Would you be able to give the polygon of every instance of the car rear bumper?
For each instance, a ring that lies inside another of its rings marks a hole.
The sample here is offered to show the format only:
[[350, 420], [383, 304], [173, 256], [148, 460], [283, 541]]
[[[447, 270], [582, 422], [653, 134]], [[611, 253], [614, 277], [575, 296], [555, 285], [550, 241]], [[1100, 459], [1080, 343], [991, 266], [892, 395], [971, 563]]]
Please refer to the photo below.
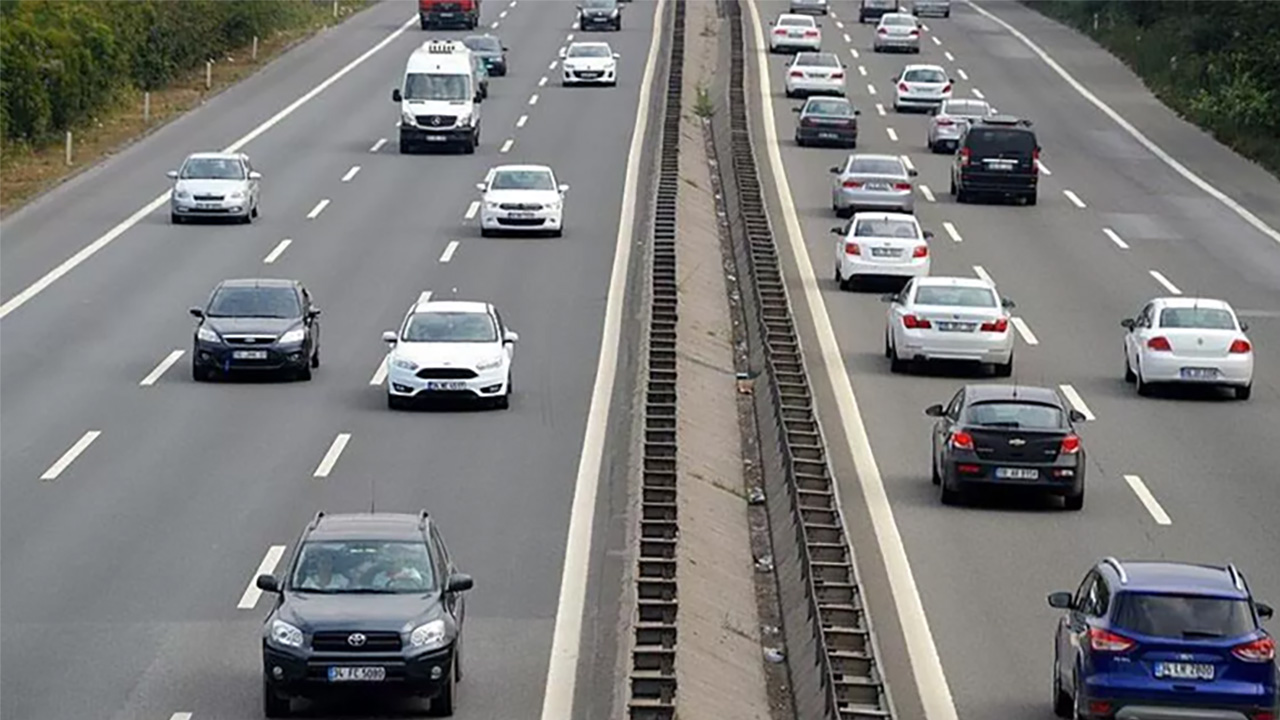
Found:
[[[1079, 455], [1062, 456], [1054, 463], [996, 462], [973, 459], [962, 459], [950, 458], [946, 464], [946, 473], [953, 487], [1002, 487], [1040, 490], [1057, 495], [1077, 494], [1082, 490], [1085, 477], [1085, 467]], [[1038, 479], [1012, 479], [995, 477], [997, 468], [1035, 469], [1038, 473]]]
[[1154, 688], [1150, 677], [1113, 674], [1094, 675], [1087, 680], [1083, 689], [1089, 702], [1106, 702], [1110, 704], [1110, 713], [1105, 716], [1108, 720], [1253, 720], [1260, 712], [1277, 710], [1276, 688], [1254, 683], [1231, 682], [1221, 691], [1198, 689], [1193, 700], [1185, 690], [1175, 689], [1172, 683], [1162, 683]]
[[794, 14], [805, 14], [828, 15], [828, 7], [826, 3], [817, 3], [797, 4], [793, 3], [790, 7], [789, 13]]
[[787, 91], [791, 93], [810, 95], [823, 94], [841, 96], [846, 95], [846, 82], [842, 79], [838, 80], [806, 78], [788, 79], [785, 84]]
[[873, 43], [874, 49], [911, 50], [918, 51], [920, 47], [920, 38], [887, 36], [883, 37], [877, 35]]
[[[1180, 356], [1170, 353], [1146, 353], [1141, 360], [1142, 379], [1146, 382], [1199, 384], [1212, 385], [1246, 386], [1252, 382], [1254, 361], [1251, 354], [1242, 354], [1235, 357], [1201, 358]], [[1183, 368], [1213, 368], [1218, 371], [1216, 378], [1183, 378], [1182, 373]]]
[[856, 142], [858, 135], [858, 128], [826, 126], [809, 127], [800, 125], [796, 130], [796, 138], [802, 141], [816, 143], [833, 143], [844, 144]]
[[844, 278], [859, 277], [911, 278], [928, 276], [930, 269], [930, 258], [914, 258], [908, 261], [900, 262], [882, 262], [845, 254], [841, 262], [841, 273]]
[[912, 12], [918, 17], [928, 15], [933, 15], [940, 16], [949, 14], [951, 9], [951, 4], [938, 2], [930, 3], [922, 3], [918, 2], [912, 4]]
[[[284, 652], [272, 647], [264, 647], [263, 654], [264, 679], [270, 691], [284, 697], [318, 698], [367, 694], [410, 696], [429, 698], [436, 696], [446, 685], [452, 671], [453, 647], [409, 657], [398, 655], [372, 654], [367, 658], [346, 654], [331, 657], [322, 655], [303, 656]], [[328, 668], [333, 666], [373, 666], [386, 668], [386, 679], [378, 682], [332, 682], [328, 680]]]
[[820, 51], [821, 47], [821, 38], [801, 38], [777, 37], [770, 40], [770, 48], [776, 50], [805, 50]]
[[905, 359], [929, 361], [960, 361], [1002, 364], [1009, 362], [1012, 356], [1014, 342], [1011, 328], [1004, 333], [984, 332], [940, 332], [931, 330], [899, 329], [897, 337], [897, 348], [899, 356]]
[[419, 11], [420, 21], [437, 26], [470, 26], [479, 20], [479, 10], [474, 11], [454, 11], [450, 12], [436, 11]]
[[1019, 193], [1030, 193], [1036, 191], [1038, 187], [1038, 173], [1012, 173], [966, 172], [960, 174], [960, 183], [967, 192]]
[[914, 196], [913, 191], [872, 191], [841, 188], [837, 194], [836, 207], [875, 210], [901, 210], [905, 212], [914, 212]]
[[878, 20], [884, 15], [892, 12], [896, 12], [896, 10], [891, 8], [860, 8], [859, 13], [859, 17], [861, 20], [872, 19]]

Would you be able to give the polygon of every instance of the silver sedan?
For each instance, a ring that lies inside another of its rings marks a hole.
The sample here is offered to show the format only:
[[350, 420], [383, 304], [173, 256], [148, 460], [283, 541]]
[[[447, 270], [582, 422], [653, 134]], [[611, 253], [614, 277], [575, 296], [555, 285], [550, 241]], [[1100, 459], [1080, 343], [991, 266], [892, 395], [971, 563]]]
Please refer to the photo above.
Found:
[[914, 213], [914, 180], [917, 170], [907, 168], [898, 156], [874, 154], [851, 154], [844, 165], [831, 167], [830, 171], [834, 176], [832, 190], [832, 208], [836, 215], [843, 218], [851, 217], [858, 210], [886, 210]]
[[790, 5], [790, 12], [796, 14], [814, 13], [826, 16], [828, 13], [828, 4], [827, 0], [791, 0]]
[[873, 50], [878, 53], [888, 50], [899, 50], [917, 54], [920, 52], [921, 24], [919, 20], [912, 15], [904, 13], [888, 13], [882, 16], [876, 29], [873, 44]]
[[231, 218], [247, 224], [258, 216], [261, 174], [254, 170], [249, 157], [243, 153], [204, 152], [192, 154], [186, 158], [180, 169], [168, 171], [167, 176], [174, 181], [170, 199], [171, 220], [175, 225], [184, 222], [189, 218]]
[[985, 100], [971, 99], [950, 99], [943, 102], [931, 119], [928, 131], [926, 144], [932, 152], [954, 151], [964, 131], [970, 123], [981, 118], [994, 116], [997, 112]]

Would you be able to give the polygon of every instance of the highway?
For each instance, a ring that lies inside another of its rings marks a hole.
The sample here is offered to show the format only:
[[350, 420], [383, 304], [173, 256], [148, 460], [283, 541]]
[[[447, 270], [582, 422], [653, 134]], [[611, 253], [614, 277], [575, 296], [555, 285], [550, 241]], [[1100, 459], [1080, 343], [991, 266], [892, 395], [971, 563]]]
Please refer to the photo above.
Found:
[[[1154, 156], [998, 23], [965, 2], [956, 2], [950, 19], [928, 18], [920, 55], [873, 54], [873, 25], [858, 25], [855, 2], [831, 2], [835, 15], [821, 20], [824, 50], [837, 53], [847, 65], [849, 95], [862, 111], [859, 151], [904, 155], [919, 172], [916, 213], [933, 232], [933, 275], [990, 276], [1017, 304], [1016, 382], [1060, 387], [1077, 408], [1094, 418], [1081, 429], [1089, 456], [1085, 510], [1065, 513], [1054, 501], [996, 497], [969, 507], [945, 508], [929, 480], [929, 404], [944, 402], [965, 382], [993, 380], [941, 370], [893, 376], [883, 355], [886, 309], [879, 292], [841, 293], [833, 279], [837, 220], [830, 208], [830, 166], [840, 164], [848, 150], [798, 148], [792, 137], [796, 117], [782, 87], [788, 56], [768, 56], [766, 98], [753, 87], [757, 154], [766, 169], [773, 144], [782, 168], [772, 168], [780, 188], [771, 211], [784, 257], [791, 257], [783, 231], [789, 219], [802, 231], [800, 261], [790, 263], [792, 301], [805, 300], [809, 362], [817, 368], [824, 353], [840, 363], [820, 371], [819, 386], [834, 388], [820, 406], [850, 524], [870, 516], [876, 528], [853, 527], [854, 540], [888, 539], [895, 547], [857, 548], [869, 578], [895, 577], [892, 603], [872, 595], [872, 615], [883, 628], [908, 628], [915, 675], [901, 660], [904, 642], [897, 632], [882, 632], [896, 702], [901, 716], [931, 719], [1034, 720], [1051, 718], [1050, 675], [1056, 614], [1044, 601], [1048, 591], [1074, 590], [1091, 564], [1104, 555], [1237, 563], [1262, 601], [1280, 600], [1280, 497], [1275, 484], [1280, 412], [1280, 245]], [[959, 205], [948, 195], [948, 155], [931, 155], [925, 145], [928, 116], [893, 112], [893, 77], [907, 63], [939, 63], [956, 79], [955, 96], [985, 97], [1002, 112], [1031, 118], [1045, 152], [1039, 206]], [[1249, 321], [1257, 361], [1253, 397], [1245, 403], [1206, 393], [1175, 392], [1146, 400], [1123, 382], [1120, 321], [1164, 293], [1224, 297]], [[978, 3], [1021, 30], [1096, 93], [1118, 99], [1118, 111], [1149, 132], [1167, 152], [1276, 226], [1280, 213], [1280, 184], [1169, 117], [1114, 60], [1015, 3]], [[764, 24], [788, 9], [787, 3], [752, 1]], [[760, 57], [755, 26], [747, 25], [751, 70]], [[917, 588], [924, 615], [910, 612]], [[848, 421], [854, 395], [861, 423]], [[863, 426], [871, 452], [857, 449]], [[873, 499], [886, 492], [890, 513]], [[883, 556], [890, 568], [868, 567]]]
[[[399, 155], [397, 149], [398, 106], [389, 99], [411, 51], [424, 41], [411, 3], [384, 2], [296, 49], [253, 77], [25, 210], [3, 226], [2, 475], [0, 507], [3, 665], [0, 716], [28, 720], [199, 720], [261, 716], [260, 626], [271, 604], [251, 586], [257, 572], [281, 571], [299, 533], [317, 511], [391, 510], [433, 513], [460, 567], [477, 579], [469, 600], [459, 718], [531, 718], [542, 705], [575, 485], [601, 343], [628, 158], [654, 26], [654, 3], [633, 4], [622, 32], [578, 34], [608, 40], [621, 55], [619, 87], [563, 89], [558, 84], [558, 51], [576, 34], [571, 3], [485, 1], [483, 24], [509, 46], [510, 75], [494, 79], [483, 107], [482, 144], [475, 155]], [[516, 393], [509, 411], [389, 412], [378, 372], [386, 350], [379, 337], [423, 294], [493, 301], [521, 339], [515, 362]], [[256, 276], [300, 278], [322, 307], [322, 364], [312, 382], [192, 382], [189, 369], [192, 320], [187, 314], [223, 278]], [[187, 153], [233, 146], [247, 151], [263, 174], [262, 216], [254, 225], [169, 225], [167, 206], [152, 202]], [[546, 162], [569, 186], [562, 239], [480, 239], [475, 185], [492, 165]], [[612, 697], [613, 648], [588, 617], [582, 657], [593, 679], [579, 694], [592, 702]], [[617, 587], [593, 590], [590, 610], [613, 627]], [[593, 575], [607, 547], [592, 552]]]

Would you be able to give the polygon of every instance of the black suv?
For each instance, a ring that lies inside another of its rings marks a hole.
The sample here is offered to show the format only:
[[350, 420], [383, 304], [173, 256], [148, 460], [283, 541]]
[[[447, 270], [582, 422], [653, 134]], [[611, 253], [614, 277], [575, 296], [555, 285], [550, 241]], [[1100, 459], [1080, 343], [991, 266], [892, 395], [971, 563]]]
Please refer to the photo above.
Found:
[[1037, 198], [1040, 146], [1030, 121], [1008, 116], [995, 116], [977, 119], [970, 123], [957, 143], [957, 149], [952, 166], [950, 193], [961, 203], [968, 202], [976, 196], [985, 194], [1022, 198], [1027, 205], [1036, 205]]
[[192, 373], [194, 381], [202, 381], [235, 371], [287, 372], [302, 380], [310, 380], [320, 361], [320, 310], [314, 306], [311, 294], [299, 281], [281, 279], [236, 279], [222, 281], [213, 290], [205, 307], [191, 307], [189, 313], [198, 319], [193, 338]]
[[465, 615], [464, 592], [473, 587], [472, 577], [457, 572], [435, 524], [424, 509], [419, 515], [394, 513], [316, 515], [300, 538], [284, 579], [261, 574], [256, 587], [279, 596], [263, 627], [264, 714], [269, 718], [289, 716], [294, 698], [310, 699], [364, 693], [429, 699], [432, 715], [453, 715], [457, 683], [462, 677], [462, 632]]

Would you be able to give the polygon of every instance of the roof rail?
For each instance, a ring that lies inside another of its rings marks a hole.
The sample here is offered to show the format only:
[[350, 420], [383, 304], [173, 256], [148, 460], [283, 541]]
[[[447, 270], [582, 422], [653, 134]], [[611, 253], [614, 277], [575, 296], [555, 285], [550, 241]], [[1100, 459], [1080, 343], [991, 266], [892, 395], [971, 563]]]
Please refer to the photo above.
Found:
[[426, 509], [422, 509], [419, 515], [419, 520], [418, 527], [421, 531], [426, 529], [427, 522], [430, 516]]
[[1108, 556], [1102, 560], [1103, 564], [1109, 565], [1113, 567], [1119, 577], [1121, 585], [1126, 584], [1128, 581], [1127, 573], [1122, 566], [1119, 560], [1114, 557]]
[[308, 531], [316, 529], [321, 520], [325, 517], [325, 511], [318, 511], [311, 522], [308, 526]]
[[1237, 569], [1234, 563], [1228, 563], [1227, 570], [1235, 587], [1243, 592], [1247, 591], [1244, 583], [1244, 579]]

